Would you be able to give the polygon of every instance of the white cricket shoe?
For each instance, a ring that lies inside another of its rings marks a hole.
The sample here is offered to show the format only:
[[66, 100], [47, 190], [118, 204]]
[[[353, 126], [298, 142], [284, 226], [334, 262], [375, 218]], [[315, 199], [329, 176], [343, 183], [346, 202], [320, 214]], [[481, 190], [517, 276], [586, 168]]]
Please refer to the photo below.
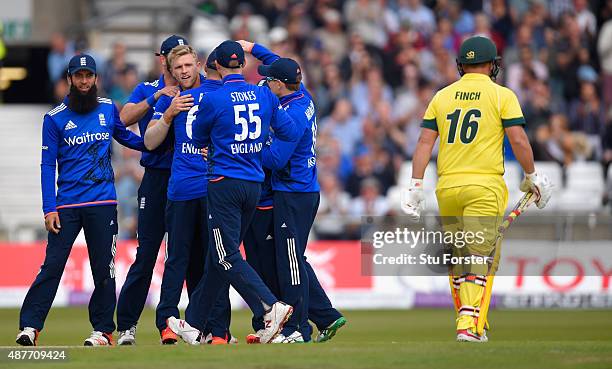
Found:
[[458, 329], [456, 338], [457, 342], [470, 342], [483, 343], [488, 342], [488, 337], [486, 336], [486, 332], [487, 331], [483, 332], [483, 335], [479, 335], [471, 330], [472, 329], [465, 329], [463, 330], [459, 330]]
[[90, 337], [85, 340], [84, 342], [84, 346], [111, 346], [113, 345], [113, 341], [112, 334], [105, 333], [98, 331], [93, 331], [90, 336]]
[[187, 343], [191, 345], [200, 345], [203, 338], [201, 332], [197, 329], [189, 325], [185, 320], [174, 317], [167, 318], [167, 326], [175, 333], [179, 336]]
[[37, 340], [39, 332], [35, 329], [31, 327], [26, 327], [17, 335], [16, 339], [16, 343], [23, 346], [36, 346], [37, 344]]
[[270, 343], [279, 333], [282, 329], [284, 325], [293, 313], [293, 307], [282, 302], [278, 301], [271, 308], [264, 316], [264, 323], [265, 327], [260, 335], [260, 343]]
[[119, 336], [117, 342], [118, 345], [135, 345], [136, 343], [135, 338], [136, 330], [136, 326], [132, 326], [129, 330], [121, 331], [119, 332]]
[[303, 337], [301, 333], [297, 331], [296, 331], [291, 334], [292, 335], [286, 336], [285, 337], [282, 333], [277, 335], [271, 342], [277, 344], [277, 343], [286, 344], [300, 343], [304, 343], [304, 341]]

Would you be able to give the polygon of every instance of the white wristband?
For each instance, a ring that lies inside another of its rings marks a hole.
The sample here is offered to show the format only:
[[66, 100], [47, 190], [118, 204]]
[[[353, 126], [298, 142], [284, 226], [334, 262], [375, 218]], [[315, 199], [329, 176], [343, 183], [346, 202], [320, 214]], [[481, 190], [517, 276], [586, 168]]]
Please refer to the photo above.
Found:
[[525, 177], [529, 180], [531, 181], [535, 180], [536, 176], [537, 178], [537, 173], [535, 171], [532, 173], [525, 173]]
[[413, 178], [411, 180], [410, 187], [417, 188], [423, 188], [423, 179], [419, 179]]

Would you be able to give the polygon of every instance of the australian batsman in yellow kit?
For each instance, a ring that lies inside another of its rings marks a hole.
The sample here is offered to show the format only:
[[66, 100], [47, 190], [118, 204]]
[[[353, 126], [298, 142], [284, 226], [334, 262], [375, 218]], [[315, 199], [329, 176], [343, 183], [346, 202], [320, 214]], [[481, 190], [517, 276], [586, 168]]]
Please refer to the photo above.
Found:
[[[459, 256], [475, 255], [488, 258], [489, 264], [477, 264], [452, 268], [450, 272], [450, 283], [457, 315], [457, 330], [469, 329], [482, 335], [485, 327], [493, 282], [493, 277], [500, 255], [500, 245], [495, 245], [498, 227], [502, 220], [508, 201], [508, 190], [503, 179], [504, 169], [504, 155], [503, 150], [504, 128], [514, 125], [524, 125], [525, 121], [516, 95], [508, 88], [498, 85], [487, 74], [467, 73], [461, 79], [438, 92], [431, 101], [424, 116], [422, 127], [438, 131], [440, 144], [437, 161], [439, 179], [436, 190], [437, 199], [445, 231], [483, 232], [485, 242], [474, 242], [462, 248], [453, 248], [453, 254]], [[479, 63], [496, 60], [495, 46], [488, 39], [489, 45], [483, 45], [480, 37], [473, 37], [462, 44], [459, 62], [463, 64]], [[485, 48], [492, 45], [493, 51]], [[476, 38], [476, 42], [468, 43]]]

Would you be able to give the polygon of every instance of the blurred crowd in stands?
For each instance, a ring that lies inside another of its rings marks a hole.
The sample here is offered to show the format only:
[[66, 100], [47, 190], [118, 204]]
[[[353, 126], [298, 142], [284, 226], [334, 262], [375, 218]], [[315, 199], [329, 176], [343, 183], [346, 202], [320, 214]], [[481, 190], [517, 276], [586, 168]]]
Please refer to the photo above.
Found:
[[[473, 35], [484, 35], [494, 40], [503, 59], [503, 69], [497, 81], [516, 91], [523, 109], [536, 160], [557, 162], [563, 166], [582, 160], [601, 161], [606, 173], [612, 155], [612, 1], [564, 0], [352, 0], [344, 1], [322, 0], [301, 1], [285, 0], [265, 0], [246, 3], [204, 1], [200, 6], [216, 17], [226, 17], [230, 37], [263, 43], [279, 54], [298, 59], [303, 67], [306, 85], [315, 97], [318, 110], [318, 165], [322, 196], [316, 232], [325, 239], [346, 237], [346, 219], [363, 215], [386, 215], [391, 209], [384, 195], [396, 182], [401, 163], [411, 159], [419, 133], [419, 127], [425, 108], [436, 91], [458, 79], [455, 60], [461, 40]], [[85, 40], [66, 40], [62, 35], [53, 35], [48, 63], [49, 75], [58, 99], [67, 92], [63, 67], [75, 51], [87, 51], [97, 56], [100, 66], [100, 92], [122, 105], [140, 79], [157, 79], [160, 70], [140, 71], [126, 60], [126, 47], [118, 41], [106, 59], [89, 48]], [[138, 165], [138, 154], [122, 148], [116, 164], [117, 186], [122, 201], [123, 215], [132, 219], [122, 225], [125, 237], [132, 237], [135, 227], [136, 203], [135, 196], [142, 170]], [[246, 72], [249, 80], [257, 82], [256, 61], [249, 59]], [[207, 35], [184, 34], [190, 41]], [[507, 160], [514, 160], [509, 145], [506, 149]], [[135, 208], [129, 211], [125, 201], [132, 202]], [[209, 50], [200, 50], [204, 58]]]

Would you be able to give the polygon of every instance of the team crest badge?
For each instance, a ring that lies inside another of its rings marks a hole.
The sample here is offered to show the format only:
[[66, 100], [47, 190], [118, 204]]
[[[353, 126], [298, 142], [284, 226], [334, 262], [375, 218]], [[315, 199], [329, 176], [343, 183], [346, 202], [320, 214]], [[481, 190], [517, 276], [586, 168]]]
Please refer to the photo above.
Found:
[[97, 116], [99, 116], [99, 122], [100, 126], [106, 126], [106, 124], [105, 117], [103, 113], [101, 113]]

